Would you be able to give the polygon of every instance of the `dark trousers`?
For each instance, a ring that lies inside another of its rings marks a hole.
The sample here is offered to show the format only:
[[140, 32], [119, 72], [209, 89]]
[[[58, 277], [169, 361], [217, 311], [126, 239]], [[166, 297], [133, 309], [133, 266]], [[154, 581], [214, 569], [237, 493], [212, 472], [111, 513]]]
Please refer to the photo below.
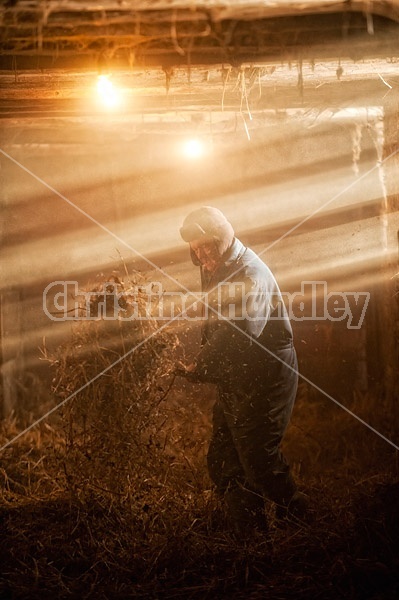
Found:
[[263, 356], [257, 368], [257, 372], [248, 383], [247, 392], [237, 385], [237, 391], [219, 389], [219, 398], [214, 407], [213, 416], [213, 432], [207, 457], [209, 473], [220, 494], [231, 493], [243, 503], [255, 509], [263, 504], [263, 498], [267, 497], [279, 504], [287, 505], [295, 492], [296, 488], [287, 463], [280, 450], [280, 444], [290, 418], [296, 395], [298, 379], [296, 354], [292, 344], [276, 352], [277, 358]]

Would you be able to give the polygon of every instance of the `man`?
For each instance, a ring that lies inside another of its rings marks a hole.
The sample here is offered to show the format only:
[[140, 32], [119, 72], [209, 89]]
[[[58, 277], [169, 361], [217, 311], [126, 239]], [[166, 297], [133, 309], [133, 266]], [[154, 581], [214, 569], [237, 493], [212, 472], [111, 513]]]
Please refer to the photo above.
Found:
[[194, 381], [216, 383], [219, 390], [219, 397], [214, 407], [212, 436], [207, 458], [209, 473], [220, 495], [224, 497], [230, 518], [237, 532], [250, 531], [254, 528], [266, 530], [264, 503], [265, 496], [276, 502], [281, 511], [299, 512], [304, 506], [305, 496], [298, 492], [287, 463], [280, 450], [280, 444], [290, 418], [296, 394], [298, 381], [296, 353], [293, 344], [292, 331], [279, 288], [272, 273], [259, 257], [235, 238], [233, 228], [220, 210], [210, 207], [203, 207], [190, 213], [186, 218], [180, 230], [183, 240], [189, 244], [192, 262], [200, 268], [203, 294], [205, 299], [202, 347], [194, 363], [177, 372]]

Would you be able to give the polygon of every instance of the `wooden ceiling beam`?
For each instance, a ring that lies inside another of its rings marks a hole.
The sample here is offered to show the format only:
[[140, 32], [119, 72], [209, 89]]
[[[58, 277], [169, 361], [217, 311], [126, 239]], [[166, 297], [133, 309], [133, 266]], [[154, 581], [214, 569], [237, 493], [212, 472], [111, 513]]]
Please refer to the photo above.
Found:
[[26, 8], [26, 12], [3, 13], [0, 25], [1, 46], [0, 69], [17, 68], [76, 68], [79, 64], [84, 68], [133, 66], [154, 67], [167, 67], [185, 64], [189, 66], [225, 63], [235, 66], [250, 61], [283, 62], [293, 60], [330, 58], [337, 57], [357, 60], [372, 57], [396, 57], [399, 53], [397, 41], [399, 36], [399, 23], [383, 17], [347, 11], [283, 16], [257, 19], [234, 19], [216, 20], [211, 11], [166, 10], [162, 11], [131, 11], [113, 15], [106, 13], [101, 17], [93, 10], [94, 20], [88, 19], [88, 11], [52, 12], [45, 17], [32, 20], [32, 14]]

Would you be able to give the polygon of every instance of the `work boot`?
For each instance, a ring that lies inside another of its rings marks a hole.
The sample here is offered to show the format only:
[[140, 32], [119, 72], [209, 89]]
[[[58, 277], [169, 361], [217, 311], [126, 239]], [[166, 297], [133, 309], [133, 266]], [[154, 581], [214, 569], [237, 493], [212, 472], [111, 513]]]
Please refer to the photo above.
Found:
[[307, 517], [308, 513], [309, 505], [308, 498], [303, 492], [296, 491], [293, 495], [288, 504], [284, 505], [280, 504], [276, 504], [276, 518], [280, 520], [284, 519], [291, 520], [297, 520], [301, 521]]
[[254, 533], [254, 531], [264, 532], [268, 531], [263, 497], [258, 494], [240, 486], [229, 488], [224, 497], [226, 503], [229, 519], [236, 534], [245, 536]]

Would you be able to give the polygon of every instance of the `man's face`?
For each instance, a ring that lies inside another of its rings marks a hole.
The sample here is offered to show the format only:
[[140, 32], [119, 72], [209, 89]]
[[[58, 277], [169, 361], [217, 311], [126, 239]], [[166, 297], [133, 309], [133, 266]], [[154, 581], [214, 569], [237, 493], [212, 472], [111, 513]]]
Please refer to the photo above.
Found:
[[213, 240], [195, 240], [190, 243], [190, 247], [194, 252], [197, 258], [205, 270], [211, 272], [215, 271], [220, 261], [220, 257], [217, 246], [216, 242]]

